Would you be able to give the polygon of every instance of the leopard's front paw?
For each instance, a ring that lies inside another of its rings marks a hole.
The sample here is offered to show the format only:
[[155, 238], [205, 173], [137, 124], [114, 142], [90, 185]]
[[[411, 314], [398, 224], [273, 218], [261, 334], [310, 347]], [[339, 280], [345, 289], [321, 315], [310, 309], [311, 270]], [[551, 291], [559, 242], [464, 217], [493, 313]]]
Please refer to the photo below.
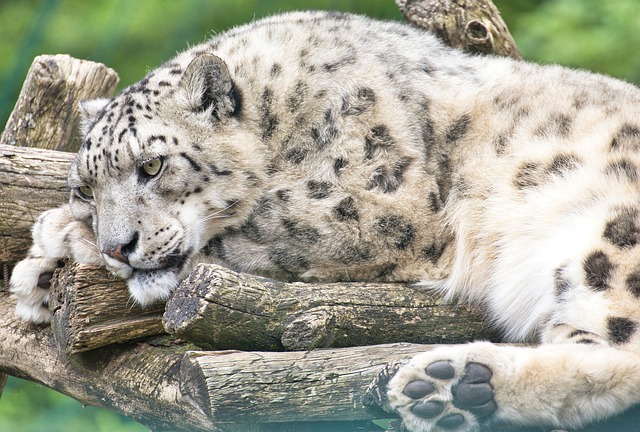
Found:
[[48, 307], [50, 281], [54, 271], [60, 264], [58, 260], [54, 259], [39, 257], [28, 258], [17, 263], [13, 270], [9, 285], [12, 293], [16, 299], [16, 307], [15, 311], [16, 315], [24, 321], [39, 324], [50, 322], [50, 313]]
[[34, 241], [27, 258], [17, 263], [13, 270], [9, 283], [9, 288], [17, 301], [15, 314], [24, 321], [36, 323], [47, 323], [51, 320], [48, 308], [49, 290], [50, 281], [54, 271], [61, 265], [60, 260], [70, 258], [77, 262], [101, 265], [103, 261], [97, 248], [94, 234], [90, 227], [83, 222], [76, 219], [71, 212], [68, 204], [45, 212], [39, 216], [34, 225], [32, 232]]
[[406, 428], [414, 432], [429, 432], [446, 431], [467, 432], [478, 431], [482, 422], [491, 418], [498, 407], [494, 399], [494, 390], [491, 383], [492, 371], [487, 365], [467, 360], [465, 354], [444, 348], [421, 354], [400, 367], [387, 383], [386, 406], [400, 415]]

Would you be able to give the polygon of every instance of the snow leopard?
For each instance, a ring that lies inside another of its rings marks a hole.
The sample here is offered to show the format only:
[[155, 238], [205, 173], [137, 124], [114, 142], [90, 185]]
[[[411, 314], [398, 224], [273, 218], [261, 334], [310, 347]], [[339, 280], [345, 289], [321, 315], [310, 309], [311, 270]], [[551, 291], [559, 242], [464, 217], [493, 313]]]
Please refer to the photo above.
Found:
[[111, 99], [82, 102], [84, 141], [69, 172], [70, 203], [40, 215], [33, 228], [34, 244], [27, 257], [15, 266], [10, 282], [18, 317], [35, 323], [49, 321], [47, 281], [62, 258], [101, 265], [127, 281], [132, 298], [143, 306], [166, 299], [197, 262], [218, 263], [234, 270], [289, 281], [380, 281], [413, 283], [442, 294], [447, 300], [480, 305], [507, 342], [530, 342], [535, 346], [499, 345], [481, 341], [435, 348], [402, 363], [383, 388], [384, 407], [400, 415], [406, 428], [413, 432], [478, 431], [482, 426], [501, 423], [574, 428], [617, 414], [640, 401], [640, 186], [640, 91], [633, 85], [598, 74], [504, 58], [466, 54], [447, 47], [425, 31], [402, 24], [335, 12], [298, 12], [274, 16], [237, 27], [181, 53]]

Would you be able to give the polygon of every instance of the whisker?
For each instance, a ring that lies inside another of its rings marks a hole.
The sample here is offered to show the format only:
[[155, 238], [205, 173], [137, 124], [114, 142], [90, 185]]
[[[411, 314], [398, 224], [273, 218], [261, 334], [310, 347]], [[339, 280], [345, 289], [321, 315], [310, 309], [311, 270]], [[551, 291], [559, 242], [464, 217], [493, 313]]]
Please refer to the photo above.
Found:
[[193, 224], [185, 229], [185, 234], [187, 234], [194, 229], [195, 229], [198, 224], [202, 224], [214, 219], [222, 219], [232, 217], [232, 215], [222, 214], [224, 212], [228, 210], [238, 203], [240, 201], [235, 201], [223, 208], [213, 213], [206, 216], [202, 219]]

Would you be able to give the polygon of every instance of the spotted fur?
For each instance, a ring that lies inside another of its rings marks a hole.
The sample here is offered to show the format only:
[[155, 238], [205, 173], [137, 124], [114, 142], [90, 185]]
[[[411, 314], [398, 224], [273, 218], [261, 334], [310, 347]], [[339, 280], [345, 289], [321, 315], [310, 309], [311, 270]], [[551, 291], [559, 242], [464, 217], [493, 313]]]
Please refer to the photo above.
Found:
[[132, 297], [142, 305], [165, 299], [196, 262], [216, 262], [237, 270], [288, 280], [370, 280], [416, 282], [445, 294], [448, 299], [484, 305], [491, 322], [503, 332], [507, 341], [541, 341], [536, 349], [473, 344], [429, 351], [401, 367], [385, 388], [386, 406], [400, 413], [410, 431], [476, 431], [481, 423], [500, 421], [571, 428], [612, 415], [640, 401], [640, 332], [640, 189], [638, 182], [640, 135], [640, 91], [629, 84], [585, 72], [490, 57], [468, 56], [445, 47], [430, 35], [404, 25], [342, 14], [313, 12], [281, 15], [239, 27], [182, 53], [112, 99], [84, 102], [84, 143], [70, 169], [71, 204], [45, 213], [34, 226], [34, 245], [29, 256], [15, 267], [10, 287], [18, 299], [17, 314], [29, 321], [47, 322], [45, 275], [64, 257], [104, 264], [112, 273], [127, 279]]

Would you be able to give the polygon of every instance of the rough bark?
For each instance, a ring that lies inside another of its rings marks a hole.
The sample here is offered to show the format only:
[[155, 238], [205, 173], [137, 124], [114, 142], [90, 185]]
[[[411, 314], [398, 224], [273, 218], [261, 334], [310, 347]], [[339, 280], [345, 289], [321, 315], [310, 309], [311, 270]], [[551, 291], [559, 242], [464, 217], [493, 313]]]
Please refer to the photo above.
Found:
[[388, 363], [405, 360], [422, 351], [433, 349], [434, 345], [389, 344], [373, 346], [315, 350], [307, 352], [243, 352], [239, 351], [199, 352], [190, 352], [185, 355], [181, 367], [182, 380], [181, 389], [200, 409], [219, 424], [230, 423], [249, 423], [299, 422], [325, 420], [352, 421], [380, 418], [380, 413], [365, 406], [364, 399], [368, 386]]
[[103, 269], [93, 266], [70, 263], [57, 272], [53, 280], [49, 302], [52, 313], [52, 329], [59, 349], [69, 355], [115, 344], [133, 341], [146, 337], [165, 333], [162, 324], [163, 303], [143, 309], [132, 302], [125, 282], [113, 276]]
[[377, 283], [283, 283], [268, 279], [234, 272], [220, 266], [200, 264], [180, 286], [167, 304], [164, 321], [167, 331], [207, 349], [304, 350], [325, 347], [339, 347], [380, 344], [400, 341], [416, 343], [459, 343], [477, 339], [497, 339], [497, 335], [488, 329], [479, 310], [445, 303], [442, 298], [433, 292], [408, 285]]
[[66, 394], [86, 405], [102, 406], [122, 413], [156, 430], [172, 430], [181, 424], [182, 430], [192, 431], [217, 430], [211, 422], [182, 397], [179, 388], [179, 367], [182, 357], [189, 347], [184, 345], [177, 345], [161, 340], [115, 346], [85, 354], [68, 357], [59, 350], [50, 327], [25, 325], [13, 315], [15, 303], [5, 291], [0, 293], [0, 371], [14, 376], [31, 380]]
[[0, 138], [0, 144], [70, 151], [78, 151], [80, 143], [80, 136], [77, 132], [79, 116], [79, 104], [81, 100], [111, 96], [119, 80], [117, 73], [100, 63], [76, 59], [66, 55], [42, 55], [35, 58], [28, 72], [16, 105]]
[[408, 21], [414, 25], [429, 30], [438, 36], [448, 45], [468, 52], [488, 54], [488, 53], [520, 59], [522, 58], [512, 36], [494, 4], [489, 0], [395, 0], [398, 7]]
[[[223, 267], [202, 264], [180, 286], [169, 301], [164, 314], [164, 325], [167, 331], [204, 349], [291, 350], [380, 344], [400, 341], [416, 343], [459, 343], [477, 339], [498, 340], [497, 335], [488, 329], [479, 310], [445, 303], [437, 294], [400, 284], [349, 283], [318, 284], [284, 283], [231, 271]], [[92, 266], [69, 263], [53, 277], [50, 298], [53, 333], [60, 349], [69, 355], [163, 333], [162, 316], [164, 304], [142, 309], [131, 302], [125, 282], [110, 275], [106, 270]]]
[[24, 257], [32, 242], [30, 229], [38, 214], [44, 211], [62, 204], [68, 201], [67, 179], [69, 163], [74, 156], [70, 153], [4, 145], [0, 146], [0, 262], [5, 267]]

